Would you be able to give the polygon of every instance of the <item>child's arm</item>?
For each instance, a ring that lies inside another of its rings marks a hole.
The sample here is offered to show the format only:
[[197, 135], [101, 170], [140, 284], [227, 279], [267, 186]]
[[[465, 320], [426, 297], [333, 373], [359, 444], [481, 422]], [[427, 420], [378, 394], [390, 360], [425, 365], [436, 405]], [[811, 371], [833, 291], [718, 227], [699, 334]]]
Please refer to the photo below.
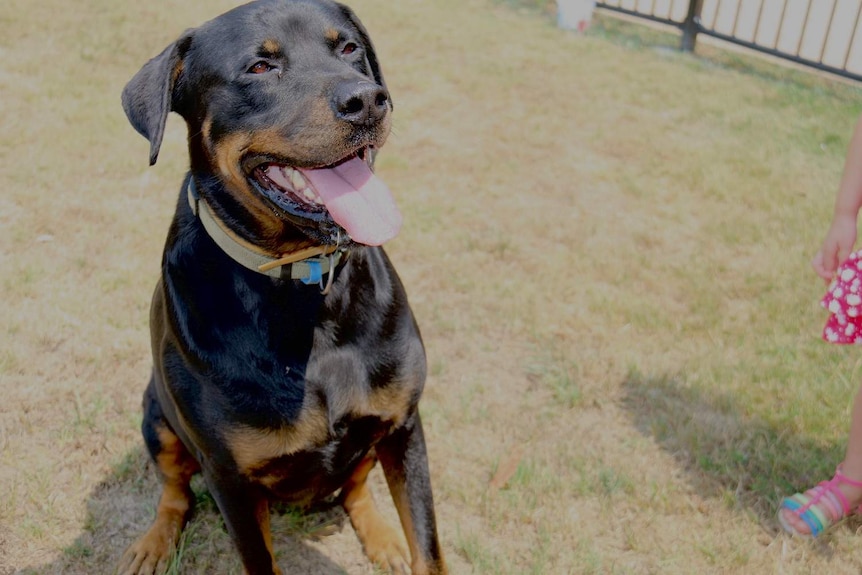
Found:
[[835, 204], [834, 214], [831, 226], [821, 248], [812, 261], [812, 265], [817, 274], [828, 282], [832, 279], [838, 265], [849, 256], [855, 243], [857, 234], [857, 218], [862, 202], [862, 117], [860, 117], [856, 125], [849, 145], [842, 178]]

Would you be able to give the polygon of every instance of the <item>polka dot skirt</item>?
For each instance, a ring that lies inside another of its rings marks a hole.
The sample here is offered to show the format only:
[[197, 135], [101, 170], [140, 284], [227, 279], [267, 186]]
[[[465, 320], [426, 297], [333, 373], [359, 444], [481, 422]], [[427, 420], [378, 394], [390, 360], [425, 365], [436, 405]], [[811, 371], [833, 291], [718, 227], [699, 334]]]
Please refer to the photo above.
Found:
[[839, 266], [835, 279], [830, 285], [825, 296], [821, 301], [821, 305], [831, 312], [823, 332], [823, 339], [830, 343], [843, 344], [862, 344], [862, 250], [852, 254], [844, 263]]

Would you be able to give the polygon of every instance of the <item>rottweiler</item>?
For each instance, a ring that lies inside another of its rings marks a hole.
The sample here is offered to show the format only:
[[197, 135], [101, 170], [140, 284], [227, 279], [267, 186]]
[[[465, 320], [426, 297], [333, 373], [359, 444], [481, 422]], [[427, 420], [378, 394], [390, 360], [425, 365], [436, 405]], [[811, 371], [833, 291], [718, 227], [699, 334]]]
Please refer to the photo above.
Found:
[[[342, 504], [370, 561], [394, 573], [447, 574], [438, 538], [424, 435], [417, 406], [427, 373], [424, 347], [402, 283], [381, 245], [398, 233], [402, 218], [387, 187], [372, 173], [373, 159], [389, 134], [393, 105], [368, 33], [350, 8], [330, 0], [256, 0], [187, 31], [141, 69], [124, 88], [121, 101], [130, 123], [150, 143], [150, 165], [156, 162], [169, 113], [176, 112], [187, 122], [190, 164], [168, 233], [150, 313], [153, 371], [143, 399], [142, 436], [164, 483], [153, 526], [124, 553], [117, 572], [136, 575], [163, 572], [194, 505], [190, 479], [201, 472], [249, 575], [278, 574], [270, 530], [270, 501], [283, 500], [300, 505], [335, 498]], [[377, 510], [366, 478], [379, 460], [410, 548]]]

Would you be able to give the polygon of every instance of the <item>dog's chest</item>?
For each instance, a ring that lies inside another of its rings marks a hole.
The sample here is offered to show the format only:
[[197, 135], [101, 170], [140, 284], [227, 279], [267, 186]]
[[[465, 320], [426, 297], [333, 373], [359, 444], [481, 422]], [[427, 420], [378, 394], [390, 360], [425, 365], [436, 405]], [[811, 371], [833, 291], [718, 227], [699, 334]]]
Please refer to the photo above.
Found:
[[342, 389], [329, 402], [320, 400], [321, 394], [309, 393], [299, 416], [293, 424], [276, 429], [262, 429], [240, 426], [226, 432], [225, 439], [241, 474], [252, 481], [265, 487], [283, 500], [306, 501], [326, 496], [342, 486], [355, 466], [374, 444], [394, 429], [403, 424], [410, 410], [415, 391], [411, 385], [392, 385], [384, 388], [362, 392]]

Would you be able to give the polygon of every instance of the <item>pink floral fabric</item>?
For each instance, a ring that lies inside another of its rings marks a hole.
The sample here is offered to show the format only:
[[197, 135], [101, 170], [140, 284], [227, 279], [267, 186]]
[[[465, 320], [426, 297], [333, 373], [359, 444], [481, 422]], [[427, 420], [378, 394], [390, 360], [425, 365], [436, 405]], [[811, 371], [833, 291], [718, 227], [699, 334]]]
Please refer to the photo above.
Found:
[[836, 277], [830, 285], [825, 296], [821, 301], [821, 305], [831, 312], [823, 332], [823, 339], [830, 343], [843, 344], [862, 344], [862, 251], [857, 251], [849, 256], [847, 260], [840, 265], [836, 273]]

